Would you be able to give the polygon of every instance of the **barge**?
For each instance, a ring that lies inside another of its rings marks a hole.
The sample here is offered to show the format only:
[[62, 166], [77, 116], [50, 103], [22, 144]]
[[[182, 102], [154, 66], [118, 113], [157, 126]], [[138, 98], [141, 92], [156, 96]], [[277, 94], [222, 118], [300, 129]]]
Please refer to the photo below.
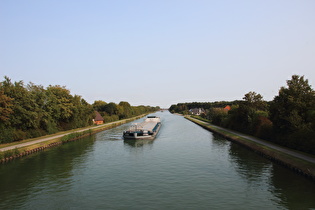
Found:
[[158, 133], [160, 129], [161, 125], [161, 121], [159, 117], [153, 116], [149, 116], [141, 123], [135, 123], [127, 130], [123, 132], [123, 138], [126, 140], [147, 139], [154, 139]]

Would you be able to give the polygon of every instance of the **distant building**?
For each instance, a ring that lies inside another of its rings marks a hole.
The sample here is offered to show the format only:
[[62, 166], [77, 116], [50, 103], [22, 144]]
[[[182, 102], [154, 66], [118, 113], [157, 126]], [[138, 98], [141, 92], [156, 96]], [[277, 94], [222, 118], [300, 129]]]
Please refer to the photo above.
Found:
[[194, 109], [190, 109], [189, 112], [194, 115], [202, 115], [200, 114], [205, 113], [205, 110], [202, 108], [192, 108]]
[[228, 104], [224, 109], [224, 110], [229, 111], [231, 110], [231, 108]]
[[104, 123], [104, 119], [100, 114], [99, 112], [95, 111], [95, 118], [93, 120], [94, 124], [99, 125]]

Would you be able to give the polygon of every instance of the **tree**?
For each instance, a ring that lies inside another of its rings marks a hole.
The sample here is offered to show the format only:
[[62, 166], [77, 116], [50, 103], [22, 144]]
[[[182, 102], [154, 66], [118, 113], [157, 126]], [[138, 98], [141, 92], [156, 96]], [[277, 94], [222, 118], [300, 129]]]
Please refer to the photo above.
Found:
[[271, 105], [270, 112], [270, 116], [276, 130], [281, 133], [288, 133], [311, 127], [312, 119], [311, 115], [315, 110], [315, 93], [309, 84], [307, 79], [304, 79], [304, 76], [293, 75], [291, 79], [287, 81], [287, 87], [280, 87], [279, 95], [275, 97]]
[[303, 151], [315, 154], [315, 106], [315, 93], [309, 84], [307, 79], [304, 79], [304, 76], [293, 75], [291, 79], [287, 81], [287, 87], [280, 87], [279, 95], [274, 98], [270, 108], [270, 118], [273, 123], [276, 136], [275, 141], [286, 146]]
[[256, 134], [258, 129], [260, 129], [259, 127], [261, 123], [262, 117], [267, 117], [268, 115], [267, 108], [268, 106], [266, 101], [264, 101], [262, 96], [261, 95], [251, 91], [244, 96], [242, 101], [239, 102], [239, 106], [237, 107], [234, 106], [229, 112], [228, 126], [233, 129], [234, 129], [247, 133], [252, 134]]
[[143, 106], [133, 107], [127, 102], [120, 102], [118, 106], [114, 103], [107, 103], [103, 101], [95, 101], [93, 106], [86, 102], [81, 96], [75, 95], [71, 95], [69, 90], [62, 86], [57, 85], [44, 88], [43, 86], [30, 83], [25, 86], [23, 81], [11, 82], [10, 78], [5, 77], [4, 81], [0, 82], [0, 143], [9, 142], [30, 138], [53, 133], [63, 130], [67, 130], [90, 125], [94, 116], [94, 109], [103, 111], [102, 114], [105, 115], [107, 122], [118, 120], [120, 116], [122, 118], [142, 114], [155, 110], [155, 108]]
[[104, 111], [109, 115], [116, 115], [118, 112], [117, 104], [116, 104], [112, 102], [111, 102], [104, 107]]
[[122, 119], [130, 117], [132, 114], [132, 110], [131, 106], [128, 102], [122, 101], [121, 101], [118, 106], [118, 114], [120, 119]]
[[100, 100], [96, 100], [92, 105], [94, 109], [95, 110], [101, 112], [105, 111], [105, 106], [108, 104], [104, 101]]
[[12, 101], [13, 99], [5, 95], [3, 90], [0, 90], [0, 121], [4, 122], [8, 121], [10, 114], [14, 113], [13, 112], [12, 108]]
[[262, 96], [261, 95], [251, 91], [252, 92], [247, 93], [243, 98], [246, 106], [249, 108], [251, 108], [257, 110], [266, 110], [267, 106], [267, 103], [264, 101]]
[[223, 108], [211, 108], [207, 114], [207, 118], [211, 120], [212, 123], [217, 125], [222, 126], [224, 121], [225, 120], [226, 120], [228, 115], [228, 111]]
[[74, 95], [73, 99], [72, 97], [72, 103], [73, 105], [72, 110], [73, 114], [69, 121], [69, 127], [72, 128], [77, 128], [87, 126], [91, 124], [92, 124], [93, 121], [92, 120], [94, 116], [94, 111], [93, 106], [87, 103], [82, 97], [78, 95]]
[[72, 101], [73, 97], [70, 93], [70, 91], [64, 87], [58, 85], [52, 86], [50, 85], [47, 89], [47, 103], [46, 105], [49, 110], [50, 115], [60, 124], [67, 122], [72, 117], [73, 113], [73, 105]]

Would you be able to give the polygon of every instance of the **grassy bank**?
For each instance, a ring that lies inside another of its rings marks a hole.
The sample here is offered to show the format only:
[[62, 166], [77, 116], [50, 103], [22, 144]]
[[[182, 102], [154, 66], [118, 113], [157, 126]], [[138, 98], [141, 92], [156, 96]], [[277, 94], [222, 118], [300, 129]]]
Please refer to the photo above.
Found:
[[[291, 155], [287, 153], [277, 150], [243, 137], [230, 132], [225, 129], [215, 126], [213, 126], [207, 122], [204, 121], [202, 122], [190, 117], [184, 117], [187, 119], [201, 126], [206, 129], [218, 134], [236, 143], [240, 144], [257, 153], [273, 161], [281, 164], [299, 173], [311, 178], [315, 180], [315, 164], [310, 162]], [[313, 157], [311, 154], [307, 156]], [[303, 155], [307, 155], [304, 152]], [[277, 147], [281, 147], [277, 145]], [[284, 148], [287, 149], [289, 148]]]
[[[40, 151], [66, 143], [72, 141], [94, 134], [99, 132], [113, 128], [118, 126], [135, 120], [143, 117], [147, 114], [144, 114], [139, 116], [131, 118], [96, 126], [91, 126], [84, 128], [77, 129], [71, 130], [37, 138], [24, 140], [19, 142], [15, 142], [8, 144], [4, 144], [0, 145], [0, 148], [11, 147], [13, 146], [14, 148], [6, 151], [0, 152], [0, 162], [5, 163], [3, 162], [8, 162], [14, 159], [22, 157]], [[31, 144], [32, 142], [40, 140], [45, 138], [49, 138], [49, 140], [37, 143]], [[20, 147], [18, 146], [25, 143], [30, 143], [31, 145]]]

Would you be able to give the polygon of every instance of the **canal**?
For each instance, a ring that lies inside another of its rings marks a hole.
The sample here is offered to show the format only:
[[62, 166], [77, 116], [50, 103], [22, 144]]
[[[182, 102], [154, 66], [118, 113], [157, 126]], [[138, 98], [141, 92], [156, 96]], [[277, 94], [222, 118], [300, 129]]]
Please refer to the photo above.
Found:
[[206, 130], [180, 116], [173, 115], [168, 112], [157, 112], [156, 115], [161, 117], [163, 125], [156, 139], [152, 141], [133, 141], [127, 142], [121, 139], [123, 130], [130, 126], [130, 123], [99, 133], [95, 135], [17, 160], [10, 163], [0, 165], [0, 209], [170, 209], [315, 209], [315, 182], [261, 157], [255, 153], [244, 148]]

